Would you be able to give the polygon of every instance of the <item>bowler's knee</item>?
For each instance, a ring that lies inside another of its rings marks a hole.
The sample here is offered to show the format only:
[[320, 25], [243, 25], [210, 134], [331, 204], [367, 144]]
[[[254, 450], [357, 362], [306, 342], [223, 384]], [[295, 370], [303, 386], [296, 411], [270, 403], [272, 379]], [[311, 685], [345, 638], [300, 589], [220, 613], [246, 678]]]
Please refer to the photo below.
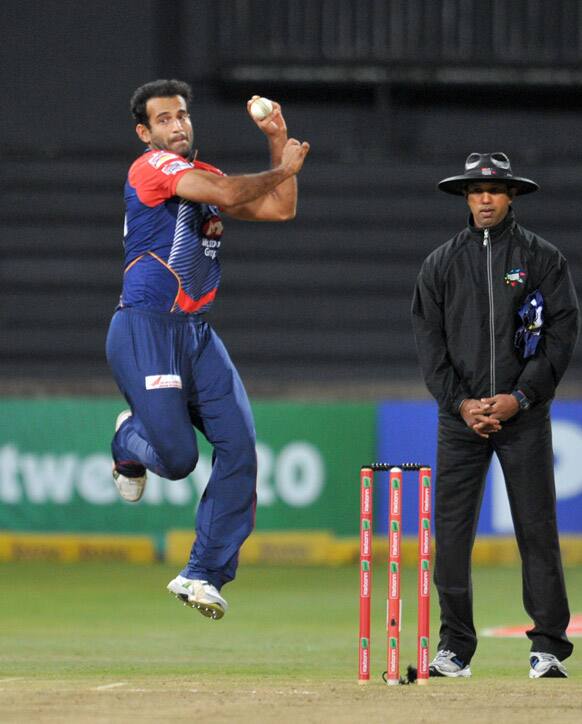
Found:
[[194, 449], [174, 449], [166, 454], [164, 462], [165, 473], [164, 477], [170, 480], [178, 480], [186, 478], [195, 468], [198, 461], [198, 451]]

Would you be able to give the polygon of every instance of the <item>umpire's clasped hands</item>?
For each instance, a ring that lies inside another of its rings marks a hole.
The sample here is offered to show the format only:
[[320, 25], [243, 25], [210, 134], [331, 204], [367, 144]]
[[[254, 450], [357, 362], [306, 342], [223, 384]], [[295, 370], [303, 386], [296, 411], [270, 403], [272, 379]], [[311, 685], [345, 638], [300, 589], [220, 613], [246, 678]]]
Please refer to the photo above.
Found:
[[491, 434], [499, 431], [502, 427], [501, 422], [507, 420], [516, 414], [519, 409], [519, 405], [515, 397], [510, 394], [499, 394], [489, 398], [473, 399], [465, 399], [461, 406], [460, 413], [468, 427], [481, 437], [488, 438]]

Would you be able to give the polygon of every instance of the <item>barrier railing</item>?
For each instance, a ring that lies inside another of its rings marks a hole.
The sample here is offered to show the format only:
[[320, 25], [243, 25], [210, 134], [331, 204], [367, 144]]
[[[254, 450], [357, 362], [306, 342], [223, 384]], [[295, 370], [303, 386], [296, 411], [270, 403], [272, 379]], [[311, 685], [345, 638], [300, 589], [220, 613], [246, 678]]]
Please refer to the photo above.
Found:
[[486, 3], [475, 0], [303, 0], [221, 0], [221, 15], [219, 51], [223, 71], [235, 78], [268, 77], [270, 65], [288, 79], [337, 81], [347, 78], [374, 82], [391, 81], [396, 73], [409, 72], [408, 78], [424, 80], [427, 73], [449, 68], [449, 72], [478, 67], [484, 72], [474, 80], [485, 82], [500, 79], [499, 70], [504, 69], [520, 75], [519, 80], [534, 83], [544, 83], [548, 71], [560, 71], [558, 83], [579, 83], [582, 71], [582, 0], [511, 0], [491, 0]]

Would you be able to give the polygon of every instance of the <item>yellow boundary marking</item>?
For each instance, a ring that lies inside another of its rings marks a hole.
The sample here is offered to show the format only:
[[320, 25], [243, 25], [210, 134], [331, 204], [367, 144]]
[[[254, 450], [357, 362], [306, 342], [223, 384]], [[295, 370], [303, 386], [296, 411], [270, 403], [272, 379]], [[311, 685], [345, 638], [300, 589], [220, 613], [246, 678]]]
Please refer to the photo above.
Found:
[[149, 563], [156, 560], [155, 546], [151, 536], [120, 535], [24, 533], [0, 532], [0, 561], [45, 560], [58, 562], [123, 561], [138, 563]]
[[[18, 533], [5, 531], [0, 533], [0, 561], [26, 561], [38, 560], [60, 562], [117, 561], [146, 564], [156, 561], [156, 550], [153, 538], [145, 535]], [[359, 561], [359, 537], [339, 537], [328, 531], [308, 530], [304, 531], [254, 532], [241, 548], [240, 564], [337, 565], [357, 565]], [[516, 543], [512, 537], [482, 536], [476, 539], [472, 560], [474, 565], [517, 565], [520, 561]], [[175, 530], [166, 535], [165, 557], [167, 562], [182, 566], [188, 559], [194, 536], [193, 531]], [[565, 566], [582, 565], [582, 536], [561, 535], [562, 560]], [[416, 565], [418, 552], [416, 537], [403, 537], [401, 548], [403, 565]], [[373, 541], [373, 556], [376, 564], [387, 560], [387, 538], [376, 535]]]

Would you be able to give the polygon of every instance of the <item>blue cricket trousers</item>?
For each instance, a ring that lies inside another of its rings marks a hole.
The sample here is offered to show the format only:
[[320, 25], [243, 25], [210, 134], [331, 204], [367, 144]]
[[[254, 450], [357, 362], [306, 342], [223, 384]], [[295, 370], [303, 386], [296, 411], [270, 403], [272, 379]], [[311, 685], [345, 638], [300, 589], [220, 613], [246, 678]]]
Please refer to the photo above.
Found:
[[137, 308], [121, 308], [112, 317], [106, 344], [107, 358], [118, 386], [130, 405], [133, 414], [120, 428], [112, 440], [112, 453], [119, 472], [132, 475], [142, 474], [141, 465], [167, 479], [184, 479], [195, 467], [198, 460], [198, 449], [194, 427], [201, 431], [213, 447], [213, 464], [211, 476], [200, 501], [196, 517], [196, 538], [187, 564], [180, 574], [186, 577], [207, 580], [218, 588], [235, 577], [240, 546], [253, 530], [256, 504], [256, 437], [250, 405], [241, 380], [221, 340], [202, 317], [194, 315], [180, 315]]

